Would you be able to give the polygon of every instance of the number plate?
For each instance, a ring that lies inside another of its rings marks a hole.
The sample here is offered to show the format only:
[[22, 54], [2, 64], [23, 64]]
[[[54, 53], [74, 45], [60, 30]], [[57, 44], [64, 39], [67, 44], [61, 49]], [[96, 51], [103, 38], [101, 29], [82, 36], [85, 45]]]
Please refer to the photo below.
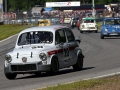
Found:
[[112, 33], [109, 35], [119, 35], [116, 33]]

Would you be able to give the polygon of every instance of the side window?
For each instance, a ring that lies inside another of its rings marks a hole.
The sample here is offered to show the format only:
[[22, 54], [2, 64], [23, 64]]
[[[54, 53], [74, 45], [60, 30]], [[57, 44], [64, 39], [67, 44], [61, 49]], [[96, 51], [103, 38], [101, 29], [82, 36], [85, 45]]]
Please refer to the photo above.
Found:
[[60, 44], [62, 41], [63, 43], [67, 41], [66, 40], [65, 34], [63, 30], [58, 30], [57, 32], [56, 30], [55, 37], [55, 44]]
[[68, 42], [76, 41], [75, 40], [75, 38], [71, 30], [70, 29], [66, 29], [65, 31], [67, 36]]
[[18, 45], [25, 45], [26, 43], [26, 41], [27, 33], [22, 33], [24, 34], [21, 34], [18, 41]]

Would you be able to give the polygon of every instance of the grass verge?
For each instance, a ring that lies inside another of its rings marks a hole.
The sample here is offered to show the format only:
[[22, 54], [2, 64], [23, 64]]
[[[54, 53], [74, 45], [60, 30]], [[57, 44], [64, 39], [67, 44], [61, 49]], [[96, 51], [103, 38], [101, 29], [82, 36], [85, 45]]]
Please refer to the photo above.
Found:
[[13, 24], [11, 25], [0, 25], [0, 40], [2, 40], [16, 34], [23, 30], [23, 29], [31, 27], [31, 25], [25, 25], [17, 24]]
[[[0, 40], [2, 40], [9, 37], [18, 33], [26, 28], [32, 27], [33, 26], [37, 26], [37, 24], [31, 25], [29, 23], [29, 25], [15, 24], [9, 24], [11, 25], [7, 24], [9, 25], [0, 25]], [[98, 25], [99, 30], [101, 26], [101, 22], [96, 23], [98, 24]]]
[[33, 89], [36, 90], [120, 90], [120, 77], [118, 75], [114, 75], [116, 76], [113, 76], [105, 78], [93, 79], [87, 80], [83, 80], [76, 82], [67, 84], [63, 84], [59, 85], [61, 84], [55, 86], [43, 88], [44, 89]]

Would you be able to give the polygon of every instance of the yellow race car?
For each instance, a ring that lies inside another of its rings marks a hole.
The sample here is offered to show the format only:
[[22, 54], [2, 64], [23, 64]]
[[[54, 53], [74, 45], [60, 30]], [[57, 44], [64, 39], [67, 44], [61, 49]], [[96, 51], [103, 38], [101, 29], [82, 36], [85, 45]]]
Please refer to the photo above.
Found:
[[50, 26], [51, 24], [50, 20], [48, 19], [44, 19], [46, 20], [41, 19], [38, 23], [39, 26]]

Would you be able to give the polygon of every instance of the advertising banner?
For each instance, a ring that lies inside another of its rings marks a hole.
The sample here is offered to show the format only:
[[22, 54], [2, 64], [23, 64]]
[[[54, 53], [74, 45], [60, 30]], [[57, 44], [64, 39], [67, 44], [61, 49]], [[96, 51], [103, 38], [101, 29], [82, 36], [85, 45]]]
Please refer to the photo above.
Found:
[[0, 4], [0, 9], [2, 9], [2, 4]]
[[2, 0], [0, 0], [0, 4], [2, 4]]
[[46, 2], [46, 7], [63, 7], [76, 6], [80, 6], [80, 1], [76, 1], [74, 2]]
[[0, 22], [3, 21], [3, 0], [0, 0]]
[[2, 13], [3, 9], [3, 5], [2, 0], [0, 0], [0, 13]]

